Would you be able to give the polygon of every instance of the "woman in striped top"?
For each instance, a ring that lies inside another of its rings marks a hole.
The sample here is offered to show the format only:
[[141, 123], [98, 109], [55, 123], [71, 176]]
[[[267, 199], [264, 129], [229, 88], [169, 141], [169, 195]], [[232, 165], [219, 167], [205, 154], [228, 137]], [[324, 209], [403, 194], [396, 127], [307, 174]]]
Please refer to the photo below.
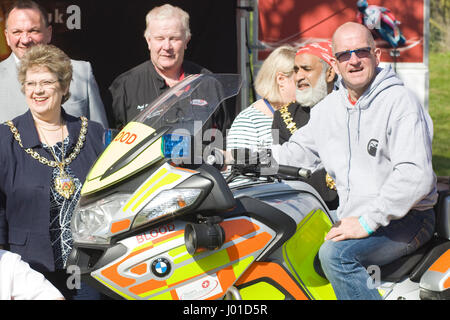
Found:
[[227, 150], [239, 148], [246, 148], [254, 150], [270, 147], [273, 141], [271, 131], [274, 111], [295, 101], [295, 92], [296, 88], [294, 78], [294, 62], [296, 51], [293, 47], [287, 46], [281, 46], [272, 52], [263, 63], [255, 81], [255, 89], [258, 95], [264, 98], [258, 100], [238, 114], [233, 123], [227, 135]]

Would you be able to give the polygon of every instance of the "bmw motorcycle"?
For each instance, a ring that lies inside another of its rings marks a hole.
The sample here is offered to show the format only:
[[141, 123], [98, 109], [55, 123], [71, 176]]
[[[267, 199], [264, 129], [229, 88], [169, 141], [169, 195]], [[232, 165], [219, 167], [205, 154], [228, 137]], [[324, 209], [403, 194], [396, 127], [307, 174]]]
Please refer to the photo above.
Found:
[[[304, 300], [321, 299], [336, 299], [333, 289], [323, 273], [317, 255], [319, 249], [333, 222], [331, 213], [316, 191], [301, 178], [310, 174], [304, 169], [280, 166], [277, 172], [265, 172], [264, 158], [243, 156], [244, 162], [232, 166], [231, 172], [223, 173], [214, 166], [220, 159], [210, 146], [221, 139], [212, 139], [215, 129], [203, 131], [226, 99], [236, 95], [242, 85], [239, 75], [191, 75], [181, 82], [146, 108], [118, 134], [92, 167], [84, 184], [80, 201], [72, 219], [73, 247], [68, 263], [78, 267], [83, 280], [112, 298], [123, 299], [166, 300], [241, 299], [261, 300], [292, 299]], [[402, 258], [386, 266], [370, 270], [374, 284], [384, 299], [450, 299], [450, 196], [443, 194], [440, 199], [436, 235], [430, 242], [411, 255]], [[215, 140], [205, 148], [204, 141]]]

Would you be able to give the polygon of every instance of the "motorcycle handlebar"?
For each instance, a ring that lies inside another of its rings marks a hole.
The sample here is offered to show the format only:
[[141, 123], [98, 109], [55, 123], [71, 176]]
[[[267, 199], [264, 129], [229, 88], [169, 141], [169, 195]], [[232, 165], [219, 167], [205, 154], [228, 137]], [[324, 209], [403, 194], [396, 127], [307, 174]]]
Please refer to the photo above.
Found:
[[291, 176], [297, 178], [304, 178], [308, 179], [311, 175], [311, 171], [307, 169], [296, 167], [283, 165], [279, 165], [278, 169], [278, 173], [281, 174]]
[[[270, 154], [270, 150], [265, 150], [262, 152], [258, 152], [252, 151], [248, 149], [243, 148], [241, 149], [232, 149], [228, 153], [223, 154], [223, 151], [218, 152], [214, 155], [222, 154], [221, 160], [225, 160], [228, 163], [236, 166], [236, 164], [242, 166], [254, 165], [256, 164], [262, 167], [269, 166], [270, 168], [270, 160], [271, 156]], [[303, 178], [308, 179], [311, 175], [311, 171], [303, 168], [284, 165], [278, 165], [277, 173], [282, 175], [289, 176], [296, 178]], [[231, 158], [232, 159], [231, 163], [228, 162]], [[209, 163], [209, 159], [207, 162]]]

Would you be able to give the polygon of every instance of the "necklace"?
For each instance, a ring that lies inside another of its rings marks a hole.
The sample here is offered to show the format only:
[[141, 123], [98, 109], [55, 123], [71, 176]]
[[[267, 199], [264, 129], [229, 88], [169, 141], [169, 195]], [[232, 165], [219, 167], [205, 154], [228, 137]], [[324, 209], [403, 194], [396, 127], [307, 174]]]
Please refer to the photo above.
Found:
[[[39, 125], [39, 129], [41, 129], [45, 131], [54, 132], [58, 131], [59, 130], [61, 129], [59, 127], [55, 129], [55, 128], [46, 127], [42, 125]], [[35, 121], [36, 126], [37, 128], [37, 124]]]
[[41, 133], [53, 156], [55, 161], [52, 161], [42, 156], [37, 152], [30, 148], [25, 149], [23, 146], [20, 135], [17, 128], [14, 125], [12, 121], [7, 121], [6, 123], [9, 127], [15, 139], [23, 150], [27, 153], [34, 159], [38, 160], [42, 164], [46, 165], [53, 168], [59, 167], [59, 175], [55, 178], [54, 185], [56, 191], [65, 198], [68, 199], [72, 196], [75, 190], [75, 184], [73, 178], [64, 171], [64, 167], [72, 162], [80, 152], [86, 138], [88, 121], [86, 117], [81, 117], [82, 125], [76, 146], [68, 158], [64, 158], [64, 150], [63, 127], [61, 124], [62, 140], [62, 158], [59, 162], [54, 152], [46, 140], [45, 136]]
[[292, 135], [296, 130], [297, 132], [297, 127], [295, 122], [294, 122], [291, 114], [288, 110], [289, 105], [295, 102], [291, 102], [286, 105], [283, 106], [279, 109], [281, 117], [285, 123], [286, 127], [290, 132]]
[[73, 178], [66, 173], [64, 169], [65, 165], [64, 163], [65, 161], [64, 156], [65, 152], [64, 147], [64, 140], [63, 125], [61, 121], [61, 140], [62, 146], [61, 161], [59, 161], [56, 155], [52, 146], [48, 142], [40, 127], [37, 124], [36, 126], [44, 139], [45, 142], [49, 148], [53, 157], [59, 168], [59, 175], [55, 177], [54, 182], [54, 187], [57, 192], [62, 196], [68, 200], [73, 194], [75, 190], [75, 184]]

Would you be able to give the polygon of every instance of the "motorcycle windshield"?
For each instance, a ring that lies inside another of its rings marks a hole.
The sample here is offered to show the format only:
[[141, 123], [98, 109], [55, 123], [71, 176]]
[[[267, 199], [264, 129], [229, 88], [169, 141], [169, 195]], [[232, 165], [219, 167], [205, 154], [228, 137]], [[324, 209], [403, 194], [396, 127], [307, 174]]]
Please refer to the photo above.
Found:
[[187, 130], [190, 134], [195, 136], [202, 128], [220, 106], [223, 101], [235, 95], [239, 92], [241, 85], [241, 79], [240, 75], [234, 74], [195, 74], [188, 77], [173, 87], [149, 105], [136, 117], [131, 121], [142, 123], [156, 130], [162, 127], [170, 127], [169, 133], [179, 129]]

